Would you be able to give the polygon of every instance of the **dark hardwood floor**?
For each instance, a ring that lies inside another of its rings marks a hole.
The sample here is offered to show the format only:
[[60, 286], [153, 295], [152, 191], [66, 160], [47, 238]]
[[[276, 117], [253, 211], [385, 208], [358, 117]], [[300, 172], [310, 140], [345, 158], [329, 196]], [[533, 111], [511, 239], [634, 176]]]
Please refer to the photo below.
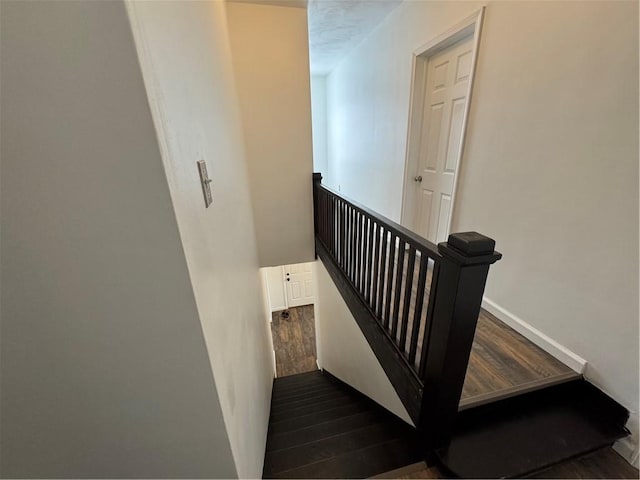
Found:
[[579, 377], [574, 371], [500, 321], [490, 313], [483, 309], [479, 317], [463, 389], [461, 405], [470, 404], [516, 391]]
[[639, 479], [639, 470], [631, 465], [611, 448], [606, 448], [572, 460], [561, 463], [531, 476], [528, 478], [547, 479]]
[[276, 360], [276, 371], [277, 377], [282, 377], [317, 370], [314, 310], [313, 305], [306, 305], [272, 313], [272, 322], [271, 327]]
[[[572, 460], [565, 461], [532, 475], [526, 478], [547, 479], [639, 479], [639, 470], [632, 466], [611, 448], [605, 448]], [[436, 466], [428, 467], [423, 461], [399, 469], [381, 474], [372, 478], [385, 479], [448, 479]]]

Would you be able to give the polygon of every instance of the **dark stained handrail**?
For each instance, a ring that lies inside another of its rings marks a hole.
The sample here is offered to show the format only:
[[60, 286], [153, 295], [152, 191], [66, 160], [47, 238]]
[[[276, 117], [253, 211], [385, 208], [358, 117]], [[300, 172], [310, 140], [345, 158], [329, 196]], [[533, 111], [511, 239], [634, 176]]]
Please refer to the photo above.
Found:
[[376, 221], [385, 226], [387, 230], [392, 232], [407, 243], [414, 246], [418, 250], [423, 250], [428, 252], [430, 257], [436, 259], [440, 257], [438, 250], [437, 245], [403, 226], [363, 205], [362, 204], [339, 193], [325, 185], [319, 184], [318, 188], [334, 196], [338, 197], [358, 211], [363, 214], [376, 219]]

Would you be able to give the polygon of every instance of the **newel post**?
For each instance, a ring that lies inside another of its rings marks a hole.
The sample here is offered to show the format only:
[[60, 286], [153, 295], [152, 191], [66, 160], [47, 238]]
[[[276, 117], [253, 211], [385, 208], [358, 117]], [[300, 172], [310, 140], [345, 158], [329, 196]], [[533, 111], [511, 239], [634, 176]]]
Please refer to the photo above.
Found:
[[440, 243], [437, 248], [442, 256], [434, 300], [431, 333], [428, 342], [426, 365], [423, 378], [424, 388], [419, 426], [424, 436], [428, 452], [443, 446], [449, 442], [460, 399], [488, 273], [490, 265], [499, 260], [502, 255], [494, 250], [495, 240], [475, 232], [450, 234], [447, 242]]

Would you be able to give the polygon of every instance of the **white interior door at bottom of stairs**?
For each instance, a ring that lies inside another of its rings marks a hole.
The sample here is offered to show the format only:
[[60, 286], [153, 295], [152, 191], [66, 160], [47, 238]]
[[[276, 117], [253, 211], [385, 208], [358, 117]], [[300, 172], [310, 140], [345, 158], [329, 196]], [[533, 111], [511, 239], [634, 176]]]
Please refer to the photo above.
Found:
[[302, 263], [304, 264], [285, 265], [284, 269], [287, 300], [289, 308], [290, 307], [312, 304], [315, 302], [313, 284], [312, 263]]

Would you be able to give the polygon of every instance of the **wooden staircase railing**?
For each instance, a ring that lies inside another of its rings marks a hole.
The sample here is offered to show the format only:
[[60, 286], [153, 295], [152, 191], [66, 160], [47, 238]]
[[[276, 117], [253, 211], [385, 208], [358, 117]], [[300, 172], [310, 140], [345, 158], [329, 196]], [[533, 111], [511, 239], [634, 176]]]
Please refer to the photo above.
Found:
[[415, 424], [423, 434], [426, 448], [430, 451], [447, 443], [458, 408], [489, 267], [502, 257], [494, 250], [494, 240], [474, 232], [451, 234], [447, 242], [436, 245], [390, 220], [322, 185], [320, 174], [314, 173], [313, 184], [316, 252], [324, 264]]

